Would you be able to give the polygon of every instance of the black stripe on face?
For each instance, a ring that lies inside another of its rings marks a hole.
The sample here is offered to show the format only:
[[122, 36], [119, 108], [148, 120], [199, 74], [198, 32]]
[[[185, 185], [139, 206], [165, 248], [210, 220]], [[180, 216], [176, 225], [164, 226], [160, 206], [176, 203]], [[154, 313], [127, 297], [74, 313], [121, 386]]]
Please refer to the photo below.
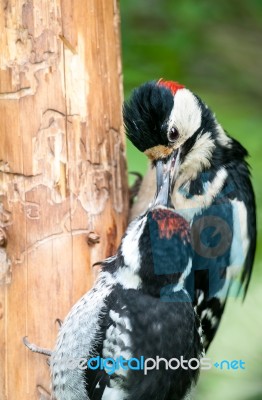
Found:
[[212, 139], [213, 137], [212, 132], [216, 137], [216, 132], [217, 122], [215, 118], [214, 114], [210, 108], [196, 95], [194, 94], [198, 102], [198, 104], [201, 110], [201, 124], [200, 129], [203, 133], [208, 132], [212, 133], [211, 134]]
[[197, 140], [197, 136], [198, 136], [201, 130], [201, 128], [199, 128], [190, 138], [186, 140], [186, 141], [181, 147], [180, 160], [180, 164], [182, 164], [184, 162], [187, 155], [191, 150], [195, 144]]

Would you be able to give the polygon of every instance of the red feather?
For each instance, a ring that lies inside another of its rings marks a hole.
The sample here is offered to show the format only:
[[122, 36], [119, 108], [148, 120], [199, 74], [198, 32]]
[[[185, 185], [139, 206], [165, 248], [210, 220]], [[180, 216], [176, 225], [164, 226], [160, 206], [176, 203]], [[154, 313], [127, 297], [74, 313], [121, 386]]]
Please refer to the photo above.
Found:
[[161, 78], [157, 83], [158, 85], [163, 86], [169, 89], [174, 94], [180, 89], [186, 88], [185, 87], [185, 86], [177, 82], [171, 81], [166, 81]]
[[190, 227], [187, 221], [182, 217], [178, 214], [173, 211], [165, 209], [159, 209], [152, 211], [152, 218], [157, 222], [158, 226], [159, 233], [159, 237], [169, 239], [175, 234], [180, 235], [182, 239], [184, 239], [189, 242], [190, 240]]

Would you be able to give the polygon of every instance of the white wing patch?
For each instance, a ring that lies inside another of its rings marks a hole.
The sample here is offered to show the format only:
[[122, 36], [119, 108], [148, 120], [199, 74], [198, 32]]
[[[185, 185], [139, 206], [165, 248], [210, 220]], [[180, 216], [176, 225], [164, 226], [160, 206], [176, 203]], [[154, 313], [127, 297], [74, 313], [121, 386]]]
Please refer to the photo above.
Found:
[[[131, 343], [130, 336], [132, 331], [130, 322], [127, 316], [121, 316], [116, 312], [110, 309], [109, 315], [113, 322], [113, 323], [107, 330], [106, 334], [106, 338], [103, 343], [103, 358], [109, 358], [113, 360], [117, 360], [121, 355], [124, 359], [128, 359], [132, 358], [131, 349]], [[122, 368], [114, 370], [114, 374], [120, 377], [125, 378], [128, 372], [128, 371]], [[113, 381], [110, 382], [113, 384]]]
[[238, 283], [240, 286], [240, 274], [242, 273], [243, 267], [247, 254], [249, 248], [250, 242], [248, 235], [247, 226], [247, 210], [245, 204], [241, 201], [235, 199], [230, 201], [233, 208], [233, 233], [231, 249], [230, 258], [230, 264], [226, 270], [226, 276], [225, 283], [222, 289], [217, 293], [216, 292], [216, 297], [220, 299], [225, 299], [228, 295], [228, 291], [231, 286], [232, 281], [236, 280], [236, 286], [231, 289], [239, 289]]
[[235, 277], [237, 273], [241, 270], [246, 258], [250, 243], [248, 235], [247, 226], [247, 210], [244, 202], [235, 199], [230, 201], [233, 207], [233, 239], [231, 248], [230, 261], [230, 266], [227, 271], [227, 278]]

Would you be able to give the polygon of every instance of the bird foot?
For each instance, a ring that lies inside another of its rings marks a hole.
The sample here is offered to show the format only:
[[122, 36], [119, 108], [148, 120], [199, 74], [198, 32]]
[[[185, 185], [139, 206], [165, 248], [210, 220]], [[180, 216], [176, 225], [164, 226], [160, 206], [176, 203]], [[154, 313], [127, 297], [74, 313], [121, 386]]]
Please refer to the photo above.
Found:
[[42, 348], [34, 344], [29, 342], [27, 338], [27, 336], [23, 337], [23, 342], [24, 344], [30, 351], [45, 355], [50, 357], [52, 353], [52, 351], [48, 349], [44, 348]]
[[41, 386], [39, 385], [37, 385], [37, 389], [39, 394], [38, 400], [52, 400], [51, 398], [51, 394]]
[[[29, 342], [27, 338], [27, 336], [23, 337], [23, 342], [24, 344], [30, 351], [45, 355], [49, 357], [51, 356], [52, 352], [51, 350], [44, 348], [38, 346], [34, 344]], [[63, 323], [64, 322], [60, 319], [58, 318], [54, 321], [58, 323], [60, 329]]]

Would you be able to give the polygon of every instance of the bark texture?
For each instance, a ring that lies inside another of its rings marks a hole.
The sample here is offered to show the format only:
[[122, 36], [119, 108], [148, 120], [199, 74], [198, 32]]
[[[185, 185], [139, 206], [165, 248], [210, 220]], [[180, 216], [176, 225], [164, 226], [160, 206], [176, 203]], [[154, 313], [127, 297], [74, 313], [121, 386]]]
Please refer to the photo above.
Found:
[[30, 341], [46, 348], [52, 348], [57, 334], [56, 318], [63, 319], [74, 302], [91, 287], [94, 278], [93, 263], [114, 254], [126, 224], [128, 201], [124, 141], [121, 116], [122, 86], [119, 33], [119, 16], [117, 0], [87, 0], [83, 1], [63, 0], [0, 0], [0, 280], [0, 400], [45, 399], [45, 393], [49, 391], [49, 370], [44, 356], [31, 353], [23, 346], [22, 337], [27, 335]]

